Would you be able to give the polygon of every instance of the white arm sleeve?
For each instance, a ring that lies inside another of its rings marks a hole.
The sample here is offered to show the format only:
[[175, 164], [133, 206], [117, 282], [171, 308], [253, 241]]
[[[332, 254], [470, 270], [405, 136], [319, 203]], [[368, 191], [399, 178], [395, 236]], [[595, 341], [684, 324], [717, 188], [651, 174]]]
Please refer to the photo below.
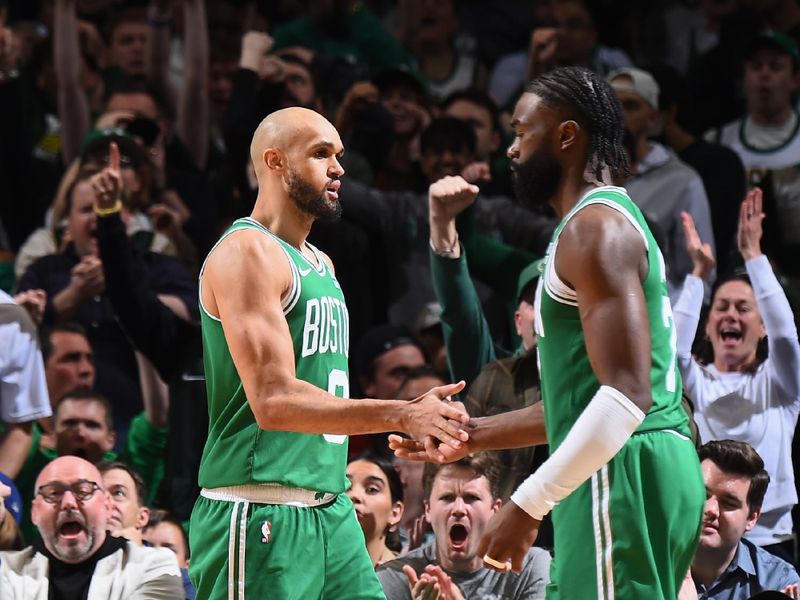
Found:
[[573, 426], [560, 446], [539, 469], [521, 484], [511, 497], [512, 501], [535, 519], [540, 520], [559, 502], [565, 498], [594, 473], [614, 457], [645, 418], [645, 413], [622, 393], [612, 387], [603, 385], [597, 392]]
[[800, 345], [798, 341], [798, 334], [789, 302], [772, 269], [767, 257], [763, 255], [745, 262], [745, 266], [751, 281], [756, 299], [764, 324], [768, 338], [769, 364], [773, 373], [774, 381], [787, 395], [790, 400], [795, 401], [800, 400]]

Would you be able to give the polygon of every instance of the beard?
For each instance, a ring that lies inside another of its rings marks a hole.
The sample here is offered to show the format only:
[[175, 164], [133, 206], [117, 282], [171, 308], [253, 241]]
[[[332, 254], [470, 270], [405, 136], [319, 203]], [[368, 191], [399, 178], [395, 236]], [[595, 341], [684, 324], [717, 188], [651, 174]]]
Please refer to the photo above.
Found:
[[59, 540], [57, 536], [51, 543], [52, 548], [49, 548], [55, 556], [66, 562], [73, 563], [81, 561], [87, 557], [93, 548], [96, 538], [96, 533], [89, 527], [83, 514], [76, 510], [69, 510], [58, 517], [56, 525], [56, 533], [67, 519], [78, 521], [78, 526], [85, 532], [85, 538], [83, 541], [71, 540], [66, 542]]
[[288, 194], [296, 206], [303, 212], [323, 222], [331, 222], [336, 221], [341, 217], [342, 209], [341, 204], [338, 200], [332, 202], [327, 199], [325, 189], [334, 180], [330, 179], [321, 190], [317, 190], [307, 181], [302, 179], [293, 169], [289, 172], [288, 187]]
[[539, 210], [548, 204], [551, 199], [555, 196], [562, 173], [562, 168], [551, 152], [543, 150], [529, 158], [525, 163], [516, 162], [512, 177], [512, 183], [518, 202], [524, 207], [531, 210]]

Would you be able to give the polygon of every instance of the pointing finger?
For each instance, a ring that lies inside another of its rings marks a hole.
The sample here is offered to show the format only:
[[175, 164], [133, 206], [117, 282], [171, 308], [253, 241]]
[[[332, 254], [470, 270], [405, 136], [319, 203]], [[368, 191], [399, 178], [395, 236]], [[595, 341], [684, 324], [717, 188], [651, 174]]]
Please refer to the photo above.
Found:
[[119, 149], [116, 143], [112, 142], [109, 147], [109, 165], [112, 171], [116, 173], [119, 173], [121, 169], [120, 164], [120, 154]]

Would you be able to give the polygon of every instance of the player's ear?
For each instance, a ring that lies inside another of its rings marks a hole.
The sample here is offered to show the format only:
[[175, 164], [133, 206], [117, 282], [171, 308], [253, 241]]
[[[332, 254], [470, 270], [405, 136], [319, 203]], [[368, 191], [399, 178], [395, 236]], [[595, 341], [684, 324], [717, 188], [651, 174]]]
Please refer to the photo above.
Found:
[[275, 148], [267, 148], [264, 152], [262, 156], [263, 161], [268, 169], [277, 170], [282, 170], [285, 168], [286, 158], [284, 154], [279, 150]]
[[575, 121], [570, 119], [561, 123], [558, 130], [559, 134], [559, 146], [561, 150], [565, 150], [574, 145], [581, 129], [580, 125]]

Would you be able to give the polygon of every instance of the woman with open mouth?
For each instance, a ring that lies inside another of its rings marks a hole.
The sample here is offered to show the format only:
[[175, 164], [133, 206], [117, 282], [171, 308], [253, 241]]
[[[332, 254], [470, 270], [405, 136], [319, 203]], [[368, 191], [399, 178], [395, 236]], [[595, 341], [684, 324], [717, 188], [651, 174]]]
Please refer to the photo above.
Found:
[[794, 558], [778, 543], [793, 531], [791, 509], [797, 501], [792, 460], [792, 440], [800, 409], [800, 348], [797, 331], [789, 302], [761, 248], [763, 214], [761, 189], [754, 188], [740, 206], [737, 245], [745, 264], [745, 271], [721, 278], [716, 284], [705, 328], [708, 356], [692, 357], [691, 350], [703, 303], [704, 284], [716, 265], [709, 246], [701, 242], [690, 216], [683, 214], [688, 249], [695, 266], [675, 307], [678, 362], [686, 392], [694, 404], [696, 421], [702, 441], [729, 439], [750, 443], [763, 459], [771, 480], [767, 491], [759, 521], [747, 536], [749, 540], [790, 561]]

